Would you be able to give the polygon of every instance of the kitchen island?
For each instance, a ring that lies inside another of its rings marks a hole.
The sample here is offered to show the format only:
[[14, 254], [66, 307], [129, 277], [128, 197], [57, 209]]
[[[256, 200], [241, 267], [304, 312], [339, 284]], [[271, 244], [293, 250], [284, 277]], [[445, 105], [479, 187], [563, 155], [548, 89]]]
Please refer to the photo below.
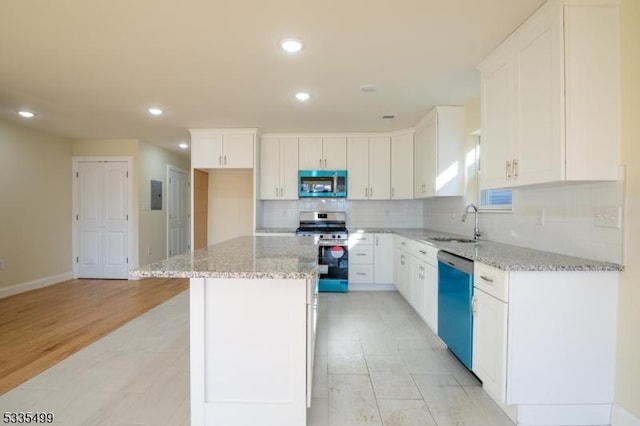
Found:
[[190, 278], [190, 317], [191, 425], [225, 425], [306, 426], [307, 407], [310, 401], [317, 308], [317, 249], [312, 238], [288, 237], [240, 237], [210, 247], [170, 258], [130, 272], [135, 278], [156, 277]]

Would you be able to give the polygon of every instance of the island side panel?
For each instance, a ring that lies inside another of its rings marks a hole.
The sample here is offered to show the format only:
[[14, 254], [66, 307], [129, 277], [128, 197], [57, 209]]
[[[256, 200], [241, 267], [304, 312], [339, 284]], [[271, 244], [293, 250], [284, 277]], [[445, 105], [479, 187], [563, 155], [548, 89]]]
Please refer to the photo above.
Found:
[[189, 292], [190, 302], [190, 374], [191, 426], [201, 426], [205, 425], [204, 405], [205, 386], [204, 381], [204, 373], [205, 369], [204, 360], [204, 349], [205, 335], [204, 331], [205, 317], [205, 278], [192, 278], [190, 281], [190, 288]]
[[259, 424], [265, 426], [302, 426], [306, 424], [306, 411], [307, 281], [303, 279], [248, 279], [206, 278], [203, 285], [203, 297], [193, 301], [196, 308], [204, 310], [204, 315], [192, 313], [192, 317], [202, 321], [202, 334], [191, 332], [194, 338], [201, 338], [201, 342], [192, 342], [192, 350], [201, 350], [203, 368], [199, 372], [192, 370], [192, 387], [201, 385], [202, 393], [197, 396], [203, 407], [195, 410], [198, 416], [200, 410], [204, 410], [203, 423], [194, 423], [192, 418], [192, 425], [219, 425], [234, 426]]

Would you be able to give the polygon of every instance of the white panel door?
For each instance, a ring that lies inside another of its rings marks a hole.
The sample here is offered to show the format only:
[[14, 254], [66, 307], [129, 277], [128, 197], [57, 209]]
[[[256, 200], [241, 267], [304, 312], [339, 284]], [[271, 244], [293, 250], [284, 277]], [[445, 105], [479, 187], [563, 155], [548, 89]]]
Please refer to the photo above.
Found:
[[77, 278], [127, 279], [128, 275], [128, 199], [129, 195], [128, 162], [109, 162], [79, 162], [76, 175], [77, 183], [77, 210], [76, 215], [77, 237]]
[[168, 256], [174, 256], [182, 253], [190, 249], [189, 234], [189, 208], [190, 204], [189, 195], [189, 173], [175, 168], [169, 168], [169, 179], [167, 203], [168, 215]]

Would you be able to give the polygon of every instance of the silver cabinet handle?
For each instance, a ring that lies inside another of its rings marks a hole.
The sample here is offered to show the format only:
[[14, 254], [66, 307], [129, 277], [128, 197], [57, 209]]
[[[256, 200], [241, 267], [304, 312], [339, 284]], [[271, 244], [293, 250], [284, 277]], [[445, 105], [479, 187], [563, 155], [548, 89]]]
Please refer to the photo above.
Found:
[[419, 252], [425, 255], [427, 255], [427, 252], [424, 250], [419, 250]]
[[379, 238], [377, 234], [375, 237], [375, 245], [378, 246], [379, 244]]
[[485, 281], [491, 283], [495, 282], [494, 281], [494, 280], [490, 278], [483, 275], [480, 275], [480, 278]]
[[366, 274], [367, 273], [357, 272], [356, 275], [365, 276]]
[[326, 170], [327, 164], [327, 160], [325, 157], [324, 162], [324, 166]]
[[319, 167], [322, 168], [322, 158], [320, 158], [319, 161]]
[[278, 197], [278, 189], [276, 186], [276, 197]]
[[519, 165], [518, 160], [514, 159], [512, 162], [512, 174], [514, 179], [517, 180], [518, 178], [519, 169]]
[[219, 164], [221, 167], [222, 163], [222, 155], [220, 155], [219, 158]]
[[367, 197], [369, 197], [368, 188], [365, 187], [365, 197], [369, 198]]
[[356, 256], [366, 256], [366, 253], [356, 253]]
[[373, 188], [369, 188], [369, 196], [372, 197], [373, 197]]
[[510, 161], [506, 161], [505, 172], [506, 178], [507, 180], [511, 180], [512, 176], [512, 166]]
[[471, 308], [471, 312], [473, 316], [476, 316], [477, 314], [477, 299], [475, 295], [474, 295], [472, 299]]
[[224, 165], [227, 165], [227, 157], [228, 156], [224, 155]]

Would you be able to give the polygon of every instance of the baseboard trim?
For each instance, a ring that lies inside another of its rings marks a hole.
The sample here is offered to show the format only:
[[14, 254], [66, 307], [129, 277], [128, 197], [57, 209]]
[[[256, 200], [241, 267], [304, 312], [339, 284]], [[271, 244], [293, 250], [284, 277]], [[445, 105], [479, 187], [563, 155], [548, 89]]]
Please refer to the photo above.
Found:
[[47, 277], [11, 286], [4, 288], [0, 288], [0, 299], [21, 293], [52, 285], [73, 279], [73, 273], [71, 272], [61, 274]]
[[640, 426], [640, 418], [636, 417], [618, 405], [614, 404], [613, 406], [612, 415], [611, 426]]

